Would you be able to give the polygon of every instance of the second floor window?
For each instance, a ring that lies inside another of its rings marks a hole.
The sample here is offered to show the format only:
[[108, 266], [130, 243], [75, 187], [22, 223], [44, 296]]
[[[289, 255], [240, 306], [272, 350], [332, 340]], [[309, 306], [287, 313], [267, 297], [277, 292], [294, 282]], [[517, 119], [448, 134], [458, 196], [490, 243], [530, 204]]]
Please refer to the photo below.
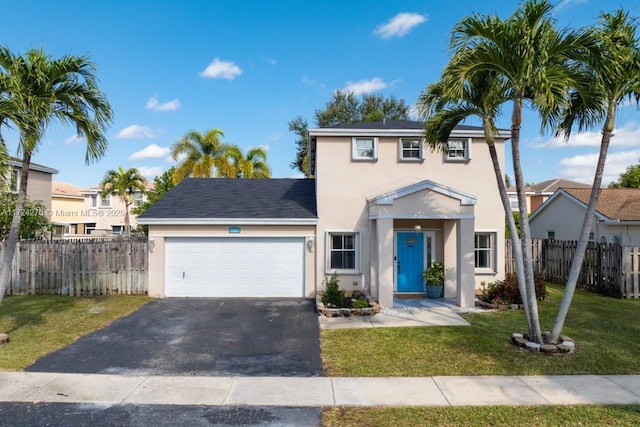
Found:
[[375, 160], [377, 157], [377, 138], [369, 137], [357, 137], [352, 139], [352, 158], [355, 160]]
[[135, 192], [134, 195], [133, 202], [133, 206], [135, 207], [139, 207], [143, 202], [143, 194], [140, 192]]
[[90, 195], [91, 201], [91, 206], [92, 208], [96, 208], [98, 204], [97, 200], [98, 196], [97, 194], [92, 194]]
[[18, 169], [13, 169], [11, 174], [10, 183], [10, 192], [17, 192], [19, 188], [20, 170]]
[[409, 161], [415, 161], [422, 160], [422, 143], [420, 139], [400, 139], [400, 160]]
[[449, 161], [465, 161], [470, 159], [470, 145], [469, 140], [464, 140], [449, 140], [446, 153], [446, 159]]
[[111, 205], [111, 195], [107, 194], [107, 195], [101, 197], [101, 207], [110, 207]]

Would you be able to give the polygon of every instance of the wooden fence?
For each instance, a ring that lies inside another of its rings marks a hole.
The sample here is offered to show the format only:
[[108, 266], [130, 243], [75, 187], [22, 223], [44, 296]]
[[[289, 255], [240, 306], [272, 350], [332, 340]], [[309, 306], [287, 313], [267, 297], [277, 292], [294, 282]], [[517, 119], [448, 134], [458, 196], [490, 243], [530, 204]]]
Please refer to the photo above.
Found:
[[[6, 290], [6, 295], [31, 294], [57, 294], [75, 296], [121, 294], [146, 294], [148, 289], [147, 274], [148, 258], [146, 237], [135, 237], [129, 238], [114, 237], [110, 238], [57, 240], [47, 241], [19, 241], [13, 261], [10, 282]], [[0, 257], [4, 248], [0, 246]]]
[[[639, 284], [640, 280], [640, 248], [632, 247], [626, 247], [616, 244], [606, 244], [590, 242], [587, 247], [577, 286], [595, 293], [613, 297], [640, 298]], [[551, 239], [533, 239], [532, 246], [534, 273], [543, 276], [546, 281], [562, 284], [566, 283], [577, 242], [573, 241], [563, 241]], [[506, 240], [506, 273], [515, 273], [515, 267], [512, 254], [511, 241]]]

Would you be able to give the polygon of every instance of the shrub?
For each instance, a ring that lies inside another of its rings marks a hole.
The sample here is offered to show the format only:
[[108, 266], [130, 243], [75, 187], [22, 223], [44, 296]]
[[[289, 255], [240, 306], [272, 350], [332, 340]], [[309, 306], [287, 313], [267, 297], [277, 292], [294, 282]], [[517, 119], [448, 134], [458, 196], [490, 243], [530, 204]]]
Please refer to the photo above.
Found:
[[351, 305], [352, 303], [352, 308], [358, 309], [365, 308], [369, 307], [369, 301], [366, 299], [355, 299], [357, 300], [352, 300]]
[[342, 307], [344, 304], [345, 295], [345, 291], [340, 289], [337, 273], [335, 273], [329, 278], [325, 278], [324, 282], [325, 286], [325, 292], [322, 298], [322, 301], [325, 306], [329, 306]]
[[[506, 302], [514, 304], [522, 304], [522, 300], [519, 292], [517, 276], [512, 273], [506, 275], [504, 281], [497, 281], [488, 285], [485, 299], [489, 302], [499, 301], [503, 303]], [[546, 297], [546, 286], [542, 277], [537, 276], [534, 278], [536, 294], [538, 300], [544, 300]]]

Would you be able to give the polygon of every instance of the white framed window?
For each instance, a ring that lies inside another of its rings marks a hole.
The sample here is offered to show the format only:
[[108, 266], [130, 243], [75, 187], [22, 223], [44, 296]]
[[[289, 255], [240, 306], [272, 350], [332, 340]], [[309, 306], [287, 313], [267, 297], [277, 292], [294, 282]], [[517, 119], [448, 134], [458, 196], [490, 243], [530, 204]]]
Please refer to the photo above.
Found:
[[106, 208], [111, 207], [111, 196], [112, 195], [109, 194], [101, 196], [100, 205], [100, 207]]
[[471, 159], [471, 139], [454, 139], [448, 141], [447, 145], [447, 149], [445, 153], [445, 157], [447, 161], [467, 161]]
[[359, 250], [359, 232], [328, 232], [326, 245], [327, 251], [327, 262], [326, 266], [327, 273], [359, 273], [359, 261], [360, 257]]
[[518, 199], [517, 195], [508, 195], [510, 206], [513, 212], [514, 211], [519, 211], [519, 208]]
[[401, 138], [399, 142], [399, 159], [402, 161], [419, 161], [423, 160], [423, 147], [422, 140], [417, 138]]
[[20, 170], [18, 169], [12, 169], [10, 179], [9, 187], [9, 191], [14, 193], [18, 192], [19, 188], [20, 174]]
[[97, 208], [98, 204], [98, 195], [94, 193], [95, 194], [90, 194], [89, 196], [91, 200], [91, 208]]
[[378, 138], [372, 137], [353, 137], [352, 140], [352, 158], [355, 160], [373, 160], [377, 159], [377, 150]]
[[555, 239], [555, 231], [553, 230], [548, 230], [547, 233], [547, 239]]
[[125, 225], [112, 225], [112, 230], [113, 234], [123, 234], [125, 229], [124, 226]]
[[134, 191], [133, 206], [135, 207], [139, 207], [143, 202], [143, 196], [142, 192], [136, 191], [135, 193]]
[[495, 271], [495, 250], [496, 232], [475, 232], [475, 239], [474, 249], [475, 255], [475, 268], [481, 270], [491, 271], [491, 272]]

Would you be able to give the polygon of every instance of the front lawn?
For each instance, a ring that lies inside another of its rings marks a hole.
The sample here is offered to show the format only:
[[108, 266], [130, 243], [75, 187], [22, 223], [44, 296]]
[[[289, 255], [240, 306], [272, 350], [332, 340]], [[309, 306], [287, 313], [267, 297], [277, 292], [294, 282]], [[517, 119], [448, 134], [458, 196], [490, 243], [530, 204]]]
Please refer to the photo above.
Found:
[[40, 295], [36, 296], [6, 296], [0, 304], [0, 333], [6, 333], [10, 335], [11, 342], [0, 347], [0, 370], [22, 370], [44, 355], [70, 344], [82, 336], [106, 326], [116, 319], [130, 313], [151, 299], [145, 296], [131, 296], [123, 295], [103, 297], [79, 297]]
[[[637, 356], [640, 352], [640, 300], [624, 300], [605, 297], [577, 290], [563, 333], [575, 340], [577, 352], [570, 355], [554, 355], [534, 354], [511, 345], [509, 341], [512, 332], [526, 332], [526, 323], [523, 311], [509, 311], [462, 315], [473, 325], [465, 326], [321, 330], [322, 355], [326, 376], [433, 376], [462, 375], [495, 375], [640, 374], [640, 364]], [[551, 328], [562, 296], [562, 287], [548, 284], [548, 298], [539, 305], [543, 330]]]

